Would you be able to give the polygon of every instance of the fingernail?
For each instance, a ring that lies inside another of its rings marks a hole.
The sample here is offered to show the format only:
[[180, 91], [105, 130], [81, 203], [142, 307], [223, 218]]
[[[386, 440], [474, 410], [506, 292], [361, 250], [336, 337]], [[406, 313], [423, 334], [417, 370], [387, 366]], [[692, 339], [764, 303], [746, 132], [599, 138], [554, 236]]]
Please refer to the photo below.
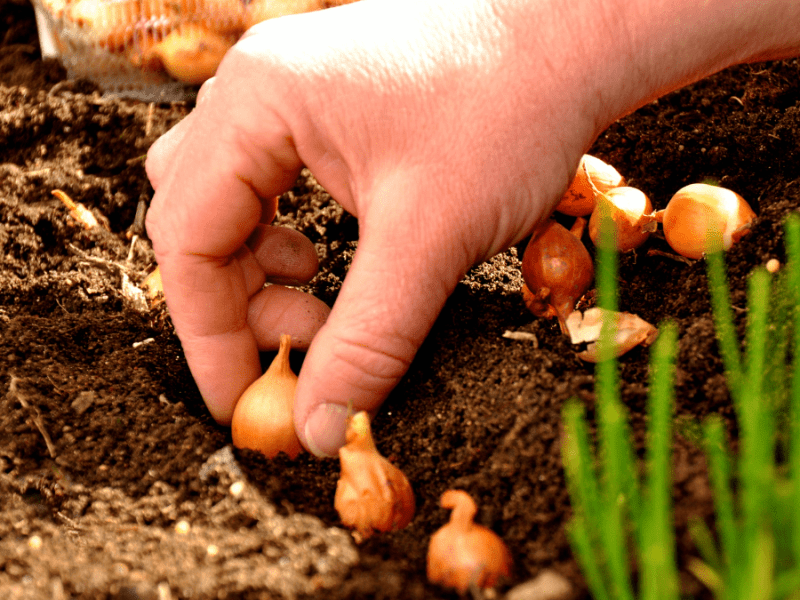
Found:
[[337, 404], [322, 404], [313, 410], [306, 422], [304, 433], [310, 451], [318, 457], [334, 457], [338, 455], [339, 448], [344, 445], [347, 414], [347, 408]]

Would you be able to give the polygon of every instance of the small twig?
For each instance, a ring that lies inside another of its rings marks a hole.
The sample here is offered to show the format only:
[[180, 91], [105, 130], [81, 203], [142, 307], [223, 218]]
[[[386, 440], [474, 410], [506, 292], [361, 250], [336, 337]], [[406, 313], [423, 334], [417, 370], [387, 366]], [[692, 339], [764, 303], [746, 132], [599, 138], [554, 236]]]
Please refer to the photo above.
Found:
[[147, 196], [143, 188], [139, 198], [136, 211], [133, 222], [128, 229], [127, 235], [130, 237], [134, 235], [141, 235], [145, 230], [145, 222], [147, 207]]
[[154, 111], [155, 107], [155, 103], [151, 102], [148, 107], [147, 119], [145, 125], [145, 136], [148, 137], [151, 135], [152, 129]]
[[63, 90], [68, 90], [73, 89], [76, 81], [71, 79], [62, 81], [54, 85], [47, 93], [48, 97], [54, 96]]
[[126, 160], [126, 166], [133, 166], [140, 163], [144, 163], [147, 157], [146, 153], [145, 155], [140, 155], [130, 159]]
[[49, 373], [45, 374], [45, 375], [48, 380], [52, 384], [54, 389], [61, 393], [65, 393], [65, 391], [56, 384], [51, 377]]
[[79, 256], [85, 262], [97, 264], [105, 266], [109, 268], [111, 267], [115, 267], [125, 274], [126, 270], [125, 267], [121, 264], [117, 262], [97, 257], [90, 255], [73, 244], [69, 243], [67, 248]]
[[666, 258], [692, 266], [696, 261], [685, 257], [667, 252], [662, 251], [655, 249], [649, 249], [647, 253], [648, 256], [660, 256]]
[[59, 519], [66, 525], [70, 528], [78, 532], [79, 532], [85, 529], [75, 521], [67, 516], [61, 511], [57, 511], [56, 514]]
[[539, 346], [537, 336], [533, 333], [518, 331], [514, 331], [506, 330], [502, 335], [503, 339], [508, 339], [516, 341], [521, 341], [532, 342], [534, 349], [538, 349]]
[[128, 254], [126, 260], [129, 264], [133, 259], [134, 256], [135, 246], [139, 238], [138, 234], [133, 234]]
[[55, 447], [51, 439], [44, 426], [39, 410], [35, 407], [28, 403], [24, 397], [20, 392], [17, 385], [20, 380], [12, 374], [8, 393], [14, 396], [17, 400], [29, 413], [32, 421], [44, 439], [51, 458], [56, 459]]
[[28, 171], [24, 171], [21, 175], [28, 176], [34, 176], [43, 175], [48, 173], [52, 170], [51, 169], [50, 167], [45, 167], [45, 168]]

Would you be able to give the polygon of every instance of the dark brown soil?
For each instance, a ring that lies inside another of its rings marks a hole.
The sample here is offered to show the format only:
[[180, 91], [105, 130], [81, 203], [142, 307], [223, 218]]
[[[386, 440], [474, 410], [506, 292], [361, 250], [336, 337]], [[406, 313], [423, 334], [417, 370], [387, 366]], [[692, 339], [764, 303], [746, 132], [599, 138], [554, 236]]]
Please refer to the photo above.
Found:
[[[379, 448], [407, 474], [416, 492], [419, 514], [407, 529], [356, 545], [339, 524], [332, 506], [338, 462], [311, 458], [265, 460], [254, 453], [231, 450], [229, 431], [214, 424], [199, 397], [164, 309], [140, 310], [123, 288], [124, 280], [138, 285], [154, 264], [147, 240], [131, 241], [138, 205], [152, 196], [142, 162], [150, 143], [189, 112], [190, 104], [149, 104], [103, 97], [90, 83], [67, 81], [58, 63], [40, 59], [32, 10], [24, 0], [0, 0], [0, 382], [0, 598], [454, 598], [425, 580], [427, 539], [448, 517], [436, 502], [446, 488], [464, 488], [479, 502], [479, 520], [503, 536], [515, 559], [514, 576], [501, 593], [551, 567], [572, 582], [577, 597], [585, 590], [563, 530], [570, 511], [559, 455], [561, 407], [573, 395], [593, 407], [593, 366], [579, 361], [554, 322], [535, 319], [523, 308], [518, 256], [513, 250], [475, 268], [458, 287], [409, 372], [373, 423]], [[592, 151], [611, 163], [662, 207], [678, 187], [711, 178], [744, 195], [759, 215], [752, 233], [727, 254], [736, 308], [744, 308], [745, 274], [772, 257], [783, 259], [781, 219], [800, 204], [800, 60], [736, 67], [654, 102], [609, 128]], [[647, 252], [669, 248], [657, 238], [636, 253], [621, 257], [621, 307], [654, 323], [673, 318], [680, 330], [674, 494], [682, 564], [695, 552], [684, 527], [689, 516], [710, 517], [712, 502], [701, 453], [693, 444], [693, 424], [713, 413], [733, 416], [714, 339], [703, 263], [686, 264]], [[322, 272], [309, 288], [328, 303], [334, 301], [356, 243], [357, 226], [306, 173], [281, 203], [280, 222], [308, 234], [321, 253]], [[637, 443], [642, 444], [648, 351], [636, 349], [622, 359], [623, 400], [630, 410]], [[87, 206], [109, 229], [83, 230], [50, 191], [59, 188]], [[685, 574], [683, 591], [692, 598], [703, 595], [701, 585]], [[533, 333], [536, 342], [503, 339], [505, 330]]]

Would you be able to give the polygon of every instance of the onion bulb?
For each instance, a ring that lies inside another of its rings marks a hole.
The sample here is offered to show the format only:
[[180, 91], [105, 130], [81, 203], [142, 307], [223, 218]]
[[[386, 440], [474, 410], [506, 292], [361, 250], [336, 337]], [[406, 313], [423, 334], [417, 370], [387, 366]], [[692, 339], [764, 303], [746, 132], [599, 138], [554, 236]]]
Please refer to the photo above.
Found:
[[656, 219], [663, 224], [665, 238], [674, 251], [688, 258], [698, 259], [714, 247], [715, 237], [720, 238], [724, 250], [728, 249], [748, 232], [750, 222], [757, 216], [746, 201], [733, 191], [720, 187], [701, 183], [689, 185], [679, 190], [670, 200], [665, 210], [654, 213]]
[[554, 220], [548, 220], [535, 231], [523, 255], [522, 272], [525, 283], [523, 294], [526, 306], [534, 315], [546, 318], [557, 317], [562, 330], [566, 334], [565, 320], [573, 310], [578, 299], [587, 291], [594, 277], [594, 266], [590, 255], [580, 239]]
[[232, 439], [235, 446], [259, 451], [267, 457], [272, 458], [283, 452], [293, 459], [303, 450], [295, 431], [293, 417], [293, 405], [297, 378], [289, 364], [289, 356], [291, 344], [291, 336], [285, 334], [280, 336], [280, 346], [277, 354], [265, 373], [247, 388], [236, 404], [232, 419]]
[[393, 531], [407, 526], [413, 518], [415, 510], [415, 500], [412, 488], [404, 474], [384, 457], [379, 454], [372, 437], [368, 413], [360, 411], [348, 419], [346, 434], [346, 443], [339, 451], [341, 471], [335, 494], [334, 505], [344, 525], [356, 529], [363, 540], [371, 536], [374, 530], [385, 532]]
[[199, 85], [214, 75], [225, 54], [234, 43], [235, 38], [215, 32], [199, 24], [192, 24], [173, 30], [160, 42], [152, 46], [142, 56], [142, 63], [150, 65], [157, 60], [174, 79], [190, 85]]
[[582, 156], [576, 173], [569, 187], [555, 209], [557, 211], [563, 214], [576, 217], [589, 215], [593, 211], [598, 193], [605, 193], [614, 188], [625, 185], [625, 179], [612, 166], [597, 158], [588, 154]]
[[647, 227], [649, 223], [653, 223], [652, 205], [648, 197], [638, 189], [630, 187], [617, 187], [602, 194], [598, 197], [596, 206], [589, 221], [589, 235], [593, 243], [597, 246], [602, 212], [606, 209], [614, 226], [614, 231], [617, 250], [622, 252], [638, 248], [649, 238], [652, 228]]
[[484, 589], [495, 586], [501, 578], [510, 576], [511, 568], [511, 557], [507, 548], [499, 536], [489, 529], [473, 522], [477, 509], [475, 502], [466, 492], [459, 490], [446, 490], [441, 497], [440, 504], [443, 508], [452, 509], [450, 521], [436, 532], [431, 539], [427, 556], [427, 577], [430, 582], [457, 590], [462, 594], [466, 593], [472, 583]]

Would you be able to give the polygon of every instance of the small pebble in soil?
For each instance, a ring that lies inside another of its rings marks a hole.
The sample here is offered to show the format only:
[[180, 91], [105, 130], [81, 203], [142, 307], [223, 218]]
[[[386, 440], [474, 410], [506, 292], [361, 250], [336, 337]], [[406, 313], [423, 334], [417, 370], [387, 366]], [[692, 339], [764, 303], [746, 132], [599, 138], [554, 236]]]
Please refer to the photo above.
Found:
[[765, 265], [768, 272], [774, 274], [780, 269], [780, 263], [777, 259], [773, 258], [767, 261]]
[[510, 590], [506, 596], [506, 600], [563, 600], [572, 597], [574, 592], [573, 585], [564, 577], [555, 571], [548, 569], [542, 571], [533, 579], [516, 586]]
[[41, 537], [37, 535], [32, 535], [28, 540], [28, 545], [31, 549], [35, 550], [39, 550], [42, 546], [43, 542]]
[[188, 521], [184, 520], [179, 520], [175, 525], [175, 532], [180, 535], [185, 535], [189, 533], [190, 529], [190, 525]]
[[239, 498], [242, 494], [244, 490], [244, 482], [240, 481], [237, 481], [230, 485], [229, 491], [231, 495], [235, 498]]

